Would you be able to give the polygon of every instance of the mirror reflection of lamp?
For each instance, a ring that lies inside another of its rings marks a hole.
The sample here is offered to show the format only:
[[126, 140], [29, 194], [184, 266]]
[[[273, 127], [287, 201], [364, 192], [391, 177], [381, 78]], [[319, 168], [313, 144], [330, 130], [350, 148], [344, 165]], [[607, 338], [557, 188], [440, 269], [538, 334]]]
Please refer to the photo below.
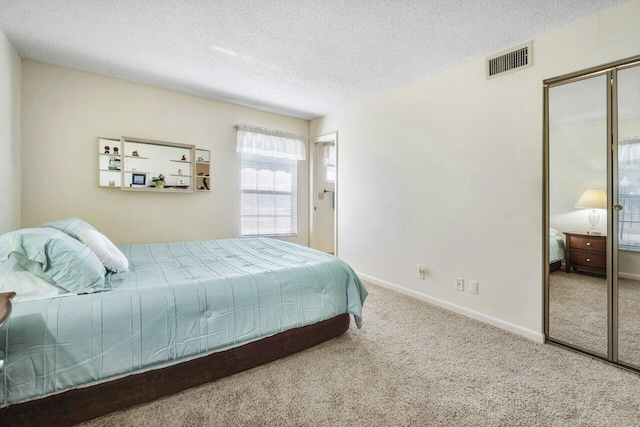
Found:
[[605, 209], [607, 202], [607, 196], [603, 189], [587, 189], [578, 200], [575, 206], [577, 208], [592, 209], [588, 217], [592, 228], [586, 233], [593, 235], [600, 235], [601, 233], [597, 231], [596, 227], [600, 219], [600, 216], [596, 209]]

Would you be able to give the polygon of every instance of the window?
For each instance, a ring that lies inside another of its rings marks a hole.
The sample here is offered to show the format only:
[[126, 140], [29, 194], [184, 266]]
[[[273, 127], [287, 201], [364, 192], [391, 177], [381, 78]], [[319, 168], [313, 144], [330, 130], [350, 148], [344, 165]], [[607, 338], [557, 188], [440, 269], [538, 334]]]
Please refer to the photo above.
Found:
[[241, 218], [241, 235], [246, 236], [277, 236], [297, 234], [297, 161], [304, 161], [306, 157], [306, 149], [303, 136], [284, 131], [270, 129], [244, 124], [237, 124], [237, 141], [236, 152], [242, 153], [241, 180], [242, 197]]
[[241, 230], [243, 236], [268, 235], [289, 235], [297, 233], [297, 160], [271, 157], [252, 154], [242, 154], [241, 180], [242, 196], [242, 212]]
[[619, 201], [623, 208], [619, 215], [619, 247], [623, 249], [640, 251], [640, 139], [636, 138], [625, 139], [619, 141], [619, 163], [618, 167], [619, 185]]
[[325, 152], [326, 176], [327, 182], [331, 183], [335, 183], [336, 173], [336, 148], [335, 144], [331, 143], [332, 144], [326, 144], [324, 148]]

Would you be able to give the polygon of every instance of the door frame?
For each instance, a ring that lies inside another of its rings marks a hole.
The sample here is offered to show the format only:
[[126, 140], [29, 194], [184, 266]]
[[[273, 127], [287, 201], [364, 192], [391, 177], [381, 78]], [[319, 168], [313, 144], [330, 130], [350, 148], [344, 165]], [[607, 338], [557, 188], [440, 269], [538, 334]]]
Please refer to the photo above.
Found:
[[316, 193], [315, 187], [316, 183], [316, 144], [323, 143], [334, 142], [336, 149], [336, 175], [334, 191], [335, 198], [334, 221], [334, 256], [338, 257], [338, 228], [339, 188], [339, 165], [338, 132], [334, 131], [311, 139], [310, 149], [309, 174], [309, 181], [310, 185], [309, 190], [309, 210], [310, 214], [309, 223], [309, 246], [317, 250], [316, 215], [315, 205]]
[[[543, 80], [543, 213], [542, 217], [543, 247], [543, 327], [545, 342], [562, 346], [595, 357], [624, 368], [639, 372], [639, 368], [618, 360], [618, 240], [618, 212], [612, 207], [618, 201], [617, 174], [618, 136], [618, 117], [617, 70], [640, 65], [640, 55], [617, 61], [548, 79]], [[605, 74], [607, 81], [607, 149], [609, 154], [607, 161], [607, 204], [607, 234], [607, 357], [602, 356], [572, 344], [550, 337], [549, 332], [549, 225], [549, 88], [587, 79]]]

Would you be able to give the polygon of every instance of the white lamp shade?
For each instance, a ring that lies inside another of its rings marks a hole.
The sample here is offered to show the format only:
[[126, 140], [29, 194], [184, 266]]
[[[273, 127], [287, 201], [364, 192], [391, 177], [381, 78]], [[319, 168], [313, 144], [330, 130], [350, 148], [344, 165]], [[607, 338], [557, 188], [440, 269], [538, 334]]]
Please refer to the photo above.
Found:
[[577, 202], [575, 206], [577, 208], [602, 209], [605, 209], [607, 205], [607, 196], [603, 189], [587, 189], [582, 195]]

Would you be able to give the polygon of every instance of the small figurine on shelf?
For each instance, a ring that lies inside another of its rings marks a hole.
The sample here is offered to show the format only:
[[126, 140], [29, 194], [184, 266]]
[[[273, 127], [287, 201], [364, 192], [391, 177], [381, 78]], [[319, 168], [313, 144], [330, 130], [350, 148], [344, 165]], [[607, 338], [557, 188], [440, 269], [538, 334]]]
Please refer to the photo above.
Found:
[[184, 161], [186, 161], [187, 160], [186, 155], [182, 155], [182, 156], [181, 160]]
[[182, 171], [180, 168], [178, 171], [178, 175], [182, 176]]
[[135, 150], [132, 152], [132, 156], [134, 157], [138, 157], [139, 155], [137, 150]]
[[105, 146], [104, 149], [104, 151], [105, 149], [104, 154], [110, 154], [110, 148], [109, 146]]
[[114, 147], [113, 149], [114, 155], [118, 155], [119, 154], [119, 150], [118, 147]]
[[204, 160], [203, 157], [198, 157], [197, 161], [201, 163], [205, 161]]

